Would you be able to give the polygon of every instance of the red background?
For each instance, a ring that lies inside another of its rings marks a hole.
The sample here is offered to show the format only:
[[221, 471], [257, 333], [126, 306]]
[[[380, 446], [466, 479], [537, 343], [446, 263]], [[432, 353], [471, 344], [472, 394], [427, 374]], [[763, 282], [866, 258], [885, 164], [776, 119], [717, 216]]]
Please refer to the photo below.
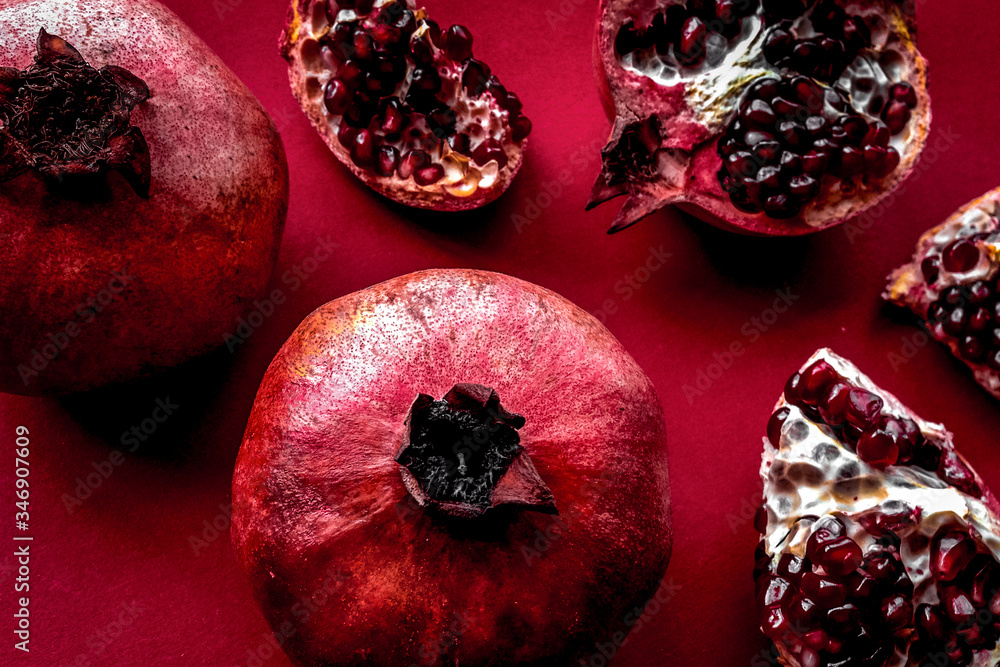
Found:
[[[1000, 51], [993, 46], [1000, 22], [992, 1], [919, 2], [920, 47], [931, 63], [934, 121], [930, 144], [940, 143], [872, 228], [851, 239], [843, 227], [801, 240], [761, 240], [729, 236], [672, 210], [662, 211], [619, 236], [604, 235], [618, 203], [583, 212], [609, 126], [596, 95], [590, 52], [595, 2], [563, 0], [564, 18], [554, 22], [559, 3], [522, 0], [493, 3], [427, 0], [440, 23], [462, 22], [476, 35], [476, 51], [522, 99], [535, 125], [525, 167], [507, 195], [482, 211], [444, 217], [399, 207], [371, 192], [334, 160], [293, 101], [276, 43], [286, 10], [284, 0], [171, 0], [167, 1], [251, 88], [277, 120], [290, 158], [292, 202], [277, 275], [308, 258], [327, 234], [339, 248], [255, 333], [235, 357], [224, 351], [139, 386], [56, 400], [0, 396], [0, 441], [12, 449], [16, 424], [29, 427], [32, 441], [32, 662], [47, 665], [247, 665], [252, 650], [268, 656], [268, 629], [250, 597], [230, 551], [227, 512], [232, 467], [259, 380], [277, 349], [306, 314], [328, 300], [397, 275], [428, 267], [472, 267], [506, 272], [550, 288], [595, 313], [614, 302], [606, 323], [651, 377], [667, 410], [676, 541], [668, 577], [681, 589], [621, 651], [614, 665], [748, 665], [766, 647], [756, 627], [750, 572], [755, 536], [747, 518], [759, 496], [758, 464], [765, 421], [786, 377], [818, 347], [826, 345], [847, 356], [927, 418], [945, 422], [986, 480], [1000, 489], [1000, 408], [942, 348], [927, 345], [904, 364], [891, 363], [917, 329], [879, 304], [884, 275], [909, 256], [917, 235], [965, 202], [998, 185], [999, 94], [993, 79], [1000, 66]], [[70, 514], [61, 498], [111, 456], [123, 432], [152, 414], [155, 399], [168, 397], [181, 407]], [[2, 656], [14, 658], [11, 594], [14, 561], [5, 545], [0, 550]], [[798, 299], [755, 341], [740, 331], [753, 317], [763, 317], [786, 285]], [[2, 467], [3, 544], [8, 545], [13, 521], [13, 461]], [[721, 375], [711, 365], [734, 341], [746, 349]], [[660, 246], [672, 256], [650, 276], [637, 271]], [[689, 403], [683, 385], [695, 386], [700, 371], [718, 376]], [[572, 181], [549, 201], [542, 193], [566, 169]], [[222, 526], [219, 536], [195, 548], [191, 537], [212, 538], [205, 521]], [[519, 234], [513, 214], [538, 214]], [[636, 291], [622, 289], [629, 274], [645, 280]], [[283, 655], [270, 655], [262, 664], [287, 665]]]

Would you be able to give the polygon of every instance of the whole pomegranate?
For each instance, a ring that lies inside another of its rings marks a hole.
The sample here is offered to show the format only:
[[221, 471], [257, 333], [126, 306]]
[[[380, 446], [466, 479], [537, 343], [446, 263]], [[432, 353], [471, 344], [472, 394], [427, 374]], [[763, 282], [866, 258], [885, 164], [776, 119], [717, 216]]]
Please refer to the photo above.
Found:
[[615, 120], [610, 139], [603, 152], [603, 169], [592, 191], [590, 207], [623, 194], [628, 198], [609, 231], [616, 232], [670, 203], [724, 229], [755, 235], [801, 235], [829, 228], [873, 206], [904, 180], [914, 165], [927, 137], [930, 119], [926, 64], [915, 47], [914, 3], [904, 0], [701, 0], [646, 2], [630, 0], [601, 0], [595, 45], [595, 66], [606, 109]]
[[174, 365], [221, 344], [247, 305], [263, 292], [275, 263], [288, 202], [288, 173], [282, 144], [272, 121], [249, 91], [175, 15], [153, 0], [0, 0], [0, 249], [5, 261], [0, 277], [0, 391], [27, 394], [70, 392], [121, 381]]
[[634, 361], [597, 319], [550, 291], [504, 275], [470, 270], [430, 270], [403, 276], [330, 302], [306, 318], [278, 353], [262, 381], [236, 464], [233, 483], [233, 538], [236, 555], [272, 628], [286, 637], [284, 648], [301, 665], [569, 665], [617, 632], [623, 638], [664, 575], [672, 546], [663, 415], [652, 385]]
[[922, 235], [912, 260], [889, 275], [887, 289], [883, 296], [887, 301], [910, 309], [923, 320], [923, 326], [933, 338], [947, 345], [955, 355], [973, 370], [976, 381], [996, 397], [1000, 399], [1000, 292], [998, 288], [1000, 273], [1000, 190], [995, 190], [965, 206], [945, 221]]
[[824, 348], [789, 380], [768, 424], [761, 472], [765, 496], [755, 526], [764, 535], [757, 548], [754, 574], [762, 632], [775, 643], [781, 664], [799, 667], [936, 665], [945, 666], [993, 666], [1000, 657], [1000, 563], [1000, 504], [954, 446], [951, 436], [941, 425], [923, 421], [890, 394], [876, 386], [852, 364]]
[[473, 35], [461, 24], [443, 30], [410, 0], [293, 0], [280, 42], [281, 52], [288, 62], [292, 91], [334, 155], [368, 186], [401, 204], [444, 211], [468, 210], [487, 204], [505, 191], [520, 168], [531, 125], [516, 94], [507, 90], [485, 62], [473, 58]]

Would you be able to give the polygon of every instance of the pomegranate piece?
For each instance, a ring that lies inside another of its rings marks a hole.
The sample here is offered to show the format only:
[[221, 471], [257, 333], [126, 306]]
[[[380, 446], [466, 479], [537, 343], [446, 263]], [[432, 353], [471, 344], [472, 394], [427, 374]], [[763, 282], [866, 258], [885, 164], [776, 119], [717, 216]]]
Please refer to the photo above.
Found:
[[272, 121], [255, 97], [179, 18], [155, 0], [64, 2], [60, 0], [5, 0], [0, 5], [0, 248], [6, 266], [0, 276], [0, 391], [22, 394], [61, 394], [126, 381], [180, 364], [219, 345], [234, 335], [247, 306], [264, 296], [276, 260], [288, 204], [288, 173], [281, 139]]
[[925, 232], [920, 238], [911, 261], [895, 270], [888, 278], [883, 298], [896, 305], [909, 309], [923, 321], [923, 326], [932, 337], [945, 345], [972, 370], [975, 380], [995, 397], [1000, 398], [1000, 295], [996, 289], [1000, 273], [1000, 188], [966, 205], [941, 224]]
[[[831, 407], [809, 403], [794, 381], [779, 401], [769, 425], [761, 469], [764, 488], [762, 512], [769, 520], [754, 525], [763, 536], [755, 555], [756, 595], [761, 631], [776, 644], [781, 664], [795, 667], [847, 665], [894, 667], [905, 665], [993, 665], [1000, 656], [1000, 626], [992, 606], [1000, 610], [1000, 565], [996, 551], [1000, 529], [1000, 504], [955, 449], [950, 435], [942, 426], [923, 421], [848, 362], [826, 349], [818, 351], [793, 378], [823, 378], [831, 395], [841, 396], [845, 384], [856, 398], [855, 422], [826, 419]], [[922, 465], [932, 459], [922, 451], [928, 447], [936, 450], [938, 464], [929, 468]], [[947, 467], [960, 468], [965, 483], [957, 485]], [[898, 451], [898, 461], [884, 455], [886, 447]], [[880, 449], [865, 443], [881, 441]]]
[[616, 233], [663, 206], [672, 204], [726, 230], [758, 235], [802, 235], [835, 226], [877, 204], [909, 175], [926, 141], [930, 118], [926, 63], [915, 48], [916, 25], [912, 2], [854, 0], [709, 2], [668, 0], [664, 3], [638, 3], [627, 0], [602, 0], [595, 40], [595, 66], [605, 108], [615, 121], [588, 208], [618, 196], [628, 197], [609, 230]]
[[[613, 637], [629, 633], [628, 614], [655, 596], [672, 549], [665, 426], [656, 392], [634, 360], [595, 318], [552, 292], [508, 276], [471, 270], [436, 270], [407, 275], [333, 301], [309, 315], [280, 350], [262, 381], [236, 464], [233, 481], [233, 540], [236, 555], [273, 630], [295, 624], [283, 647], [298, 665], [575, 665]], [[570, 364], [578, 369], [566, 381], [540, 392], [538, 384]], [[316, 591], [309, 616], [301, 615], [302, 591]], [[459, 622], [461, 641], [442, 643], [440, 637], [453, 635]], [[762, 598], [781, 599], [780, 584]]]
[[[291, 87], [303, 109], [336, 157], [370, 188], [400, 203], [423, 208], [458, 211], [479, 208], [505, 192], [520, 168], [532, 122], [523, 114], [521, 100], [503, 85], [487, 64], [474, 58], [474, 40], [470, 29], [457, 24], [443, 30], [410, 0], [390, 0], [378, 3], [337, 0], [294, 0], [280, 42], [281, 53], [288, 62]], [[419, 152], [428, 159], [420, 168], [402, 167], [407, 155]], [[391, 151], [402, 158], [395, 171], [389, 169]]]

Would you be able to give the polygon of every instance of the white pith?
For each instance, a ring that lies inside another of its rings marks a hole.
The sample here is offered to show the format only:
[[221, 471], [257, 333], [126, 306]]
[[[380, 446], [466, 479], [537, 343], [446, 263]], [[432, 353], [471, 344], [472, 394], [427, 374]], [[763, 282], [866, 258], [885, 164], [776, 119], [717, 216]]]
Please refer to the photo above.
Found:
[[[1000, 263], [1000, 189], [968, 204], [943, 223], [925, 232], [918, 242], [916, 251], [911, 261], [895, 270], [889, 277], [884, 299], [910, 309], [921, 318], [925, 317], [929, 306], [937, 300], [944, 289], [951, 286], [966, 285], [977, 280], [989, 280], [996, 277]], [[991, 232], [990, 236], [975, 243], [982, 251], [978, 265], [969, 271], [959, 273], [946, 271], [942, 265], [934, 285], [928, 285], [921, 270], [921, 264], [928, 256], [940, 256], [943, 249], [953, 241], [983, 232]], [[986, 366], [962, 359], [958, 351], [958, 342], [944, 332], [938, 323], [930, 329], [935, 339], [946, 344], [958, 358], [973, 370], [976, 381], [994, 396], [1000, 399], [1000, 376]]]
[[[921, 510], [922, 518], [915, 526], [897, 531], [902, 543], [900, 554], [914, 586], [913, 604], [940, 602], [938, 592], [929, 570], [929, 542], [941, 526], [955, 526], [970, 529], [1000, 562], [1000, 524], [984, 502], [949, 485], [935, 473], [912, 466], [889, 466], [883, 472], [871, 467], [839, 441], [828, 426], [813, 421], [798, 408], [785, 402], [783, 396], [774, 409], [786, 407], [791, 411], [783, 426], [779, 449], [775, 449], [765, 437], [760, 474], [764, 484], [764, 500], [768, 516], [768, 530], [764, 537], [767, 552], [772, 558], [772, 571], [783, 553], [804, 557], [812, 522], [809, 518], [836, 515], [845, 523], [850, 537], [867, 553], [875, 542], [856, 519], [857, 515], [873, 508], [898, 510], [898, 502]], [[916, 421], [924, 435], [951, 448], [951, 436], [942, 425], [922, 420], [911, 412], [891, 394], [881, 389], [851, 363], [826, 348], [815, 353], [803, 368], [818, 360], [827, 360], [849, 383], [876, 393], [884, 402], [883, 414], [908, 417]], [[976, 651], [973, 665], [992, 665], [1000, 656], [1000, 647], [990, 651]], [[891, 667], [907, 665], [906, 655], [898, 651], [889, 663]], [[782, 663], [798, 667], [798, 663], [790, 653], [783, 651]], [[851, 474], [848, 480], [836, 481], [846, 467]]]

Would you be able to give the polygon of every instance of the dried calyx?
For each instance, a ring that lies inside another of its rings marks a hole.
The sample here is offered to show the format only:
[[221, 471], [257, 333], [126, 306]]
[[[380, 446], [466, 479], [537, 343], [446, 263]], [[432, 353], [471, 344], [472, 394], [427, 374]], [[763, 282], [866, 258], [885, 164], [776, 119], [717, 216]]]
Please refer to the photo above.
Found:
[[522, 113], [522, 105], [516, 94], [507, 90], [486, 64], [473, 58], [472, 32], [459, 24], [443, 30], [421, 10], [411, 10], [403, 0], [385, 2], [330, 0], [326, 6], [330, 29], [320, 40], [320, 64], [330, 75], [323, 88], [323, 100], [331, 124], [335, 126], [339, 143], [347, 150], [354, 165], [378, 177], [411, 180], [419, 187], [445, 186], [451, 196], [471, 196], [480, 187], [488, 187], [508, 164], [511, 147], [524, 141], [531, 130], [531, 122]]
[[783, 665], [816, 667], [855, 664], [879, 667], [904, 664], [993, 665], [1000, 656], [1000, 576], [997, 501], [954, 448], [949, 434], [939, 425], [924, 422], [843, 359], [824, 349], [786, 384], [785, 393], [769, 423], [761, 474], [764, 481], [764, 500], [754, 524], [763, 537], [756, 551], [754, 572], [761, 629], [776, 645]]
[[151, 178], [149, 150], [141, 131], [129, 123], [132, 109], [150, 96], [149, 90], [144, 82], [123, 68], [109, 65], [98, 70], [88, 64], [72, 44], [41, 29], [38, 35], [36, 62], [23, 71], [12, 68], [0, 68], [0, 182], [10, 180], [33, 168], [51, 184], [73, 186], [83, 180], [102, 178], [110, 169], [121, 173], [140, 197], [148, 197]]
[[524, 417], [505, 411], [495, 390], [475, 384], [457, 384], [439, 401], [426, 394], [419, 394], [410, 409], [404, 441], [396, 457], [406, 489], [419, 504], [452, 517], [465, 518], [480, 516], [492, 507], [509, 506], [553, 514], [557, 513], [553, 495], [539, 475], [520, 441], [517, 431], [526, 423]]

